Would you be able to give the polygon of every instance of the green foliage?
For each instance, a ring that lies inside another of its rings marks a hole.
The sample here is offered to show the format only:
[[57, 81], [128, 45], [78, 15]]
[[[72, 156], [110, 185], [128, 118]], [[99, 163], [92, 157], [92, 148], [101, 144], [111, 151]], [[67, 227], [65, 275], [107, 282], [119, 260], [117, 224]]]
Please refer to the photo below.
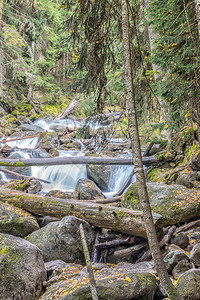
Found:
[[[176, 126], [181, 127], [189, 120], [197, 106], [199, 101], [198, 97], [199, 91], [199, 67], [198, 67], [200, 60], [198, 53], [199, 53], [199, 43], [194, 2], [186, 0], [182, 1], [168, 0], [161, 1], [157, 0], [152, 0], [149, 4], [147, 11], [149, 19], [148, 23], [151, 27], [154, 33], [154, 43], [153, 48], [150, 54], [150, 61], [157, 66], [157, 71], [150, 70], [148, 75], [152, 80], [152, 86], [156, 94], [169, 103], [172, 124], [168, 124], [171, 130]], [[153, 83], [153, 78], [156, 75], [157, 81]]]

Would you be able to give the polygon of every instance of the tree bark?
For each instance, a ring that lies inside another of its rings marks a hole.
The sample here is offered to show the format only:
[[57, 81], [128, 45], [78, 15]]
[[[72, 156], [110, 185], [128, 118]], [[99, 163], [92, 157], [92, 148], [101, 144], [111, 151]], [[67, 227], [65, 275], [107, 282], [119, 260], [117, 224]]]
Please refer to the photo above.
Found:
[[[1, 48], [0, 50], [0, 96], [2, 96], [3, 92], [3, 52]], [[1, 25], [2, 21], [3, 9], [3, 0], [0, 0], [0, 35], [1, 33]]]
[[80, 232], [82, 243], [85, 259], [86, 260], [86, 264], [88, 275], [90, 288], [93, 300], [98, 300], [98, 296], [97, 292], [95, 279], [94, 276], [90, 259], [90, 256], [88, 248], [87, 243], [84, 232], [83, 226], [84, 225], [80, 224]]
[[[59, 165], [80, 164], [84, 164], [105, 165], [133, 165], [133, 161], [132, 158], [127, 158], [119, 157], [115, 158], [109, 157], [81, 157], [75, 156], [77, 157], [62, 157], [46, 158], [42, 158], [20, 159], [0, 159], [0, 166], [20, 167], [29, 166], [34, 166], [55, 165]], [[150, 156], [152, 157], [143, 158], [143, 163], [147, 166], [159, 163], [162, 161], [158, 159], [154, 156]]]
[[[0, 188], [0, 201], [6, 203], [12, 204], [17, 207], [22, 208], [27, 211], [38, 215], [49, 216], [61, 218], [65, 216], [74, 216], [82, 219], [90, 223], [95, 226], [102, 228], [106, 228], [111, 229], [115, 231], [146, 238], [146, 234], [145, 227], [143, 220], [142, 211], [135, 211], [128, 209], [120, 208], [103, 204], [98, 204], [91, 201], [86, 201], [62, 199], [51, 197], [30, 194], [22, 192], [12, 190], [4, 188]], [[155, 225], [161, 216], [157, 214], [154, 214], [154, 219]]]
[[180, 299], [170, 279], [165, 265], [163, 260], [158, 242], [149, 200], [145, 178], [142, 160], [138, 128], [135, 105], [135, 97], [134, 92], [132, 71], [131, 58], [129, 28], [129, 21], [128, 0], [122, 0], [122, 31], [123, 37], [124, 57], [125, 79], [126, 89], [127, 113], [129, 121], [129, 133], [131, 140], [134, 160], [136, 179], [138, 187], [138, 191], [139, 197], [143, 211], [144, 220], [149, 244], [153, 258], [156, 270], [160, 279], [162, 285], [167, 292], [170, 299]]

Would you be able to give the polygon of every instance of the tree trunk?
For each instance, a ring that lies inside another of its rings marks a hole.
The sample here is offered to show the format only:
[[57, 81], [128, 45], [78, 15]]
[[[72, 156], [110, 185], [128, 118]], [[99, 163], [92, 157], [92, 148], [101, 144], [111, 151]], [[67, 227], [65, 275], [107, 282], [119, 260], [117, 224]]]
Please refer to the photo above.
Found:
[[164, 264], [157, 238], [156, 231], [150, 206], [143, 167], [139, 136], [137, 120], [135, 106], [135, 98], [134, 93], [132, 73], [131, 56], [130, 47], [129, 24], [128, 0], [122, 0], [122, 30], [123, 36], [124, 58], [125, 77], [126, 89], [127, 109], [127, 113], [129, 121], [129, 134], [131, 139], [133, 152], [134, 161], [136, 178], [137, 183], [138, 187], [139, 198], [142, 206], [145, 225], [149, 244], [153, 258], [156, 270], [160, 279], [162, 285], [171, 299], [180, 299], [178, 295], [176, 295], [176, 291], [169, 277], [165, 264]]
[[[84, 164], [105, 165], [133, 165], [133, 161], [132, 158], [118, 157], [80, 157], [77, 156], [73, 157], [62, 157], [46, 158], [42, 158], [20, 159], [0, 159], [0, 166], [22, 167], [27, 166], [34, 166], [55, 165], [59, 165], [80, 164]], [[162, 161], [157, 158], [154, 156], [149, 156], [151, 157], [142, 158], [144, 165], [148, 166], [150, 165], [157, 164]]]
[[[0, 96], [2, 96], [3, 92], [3, 52], [1, 48], [0, 50]], [[1, 34], [1, 25], [2, 21], [3, 9], [3, 0], [0, 0], [0, 36]]]
[[198, 25], [198, 29], [199, 41], [200, 39], [200, 0], [195, 0], [195, 5], [196, 13], [196, 17]]
[[[91, 201], [87, 201], [62, 199], [51, 197], [30, 194], [22, 192], [12, 190], [4, 188], [0, 188], [0, 201], [6, 203], [12, 204], [17, 207], [22, 208], [27, 211], [34, 214], [46, 216], [51, 216], [61, 218], [65, 216], [74, 216], [82, 219], [90, 223], [94, 226], [111, 229], [115, 231], [146, 238], [146, 234], [145, 227], [143, 220], [142, 211], [135, 211], [128, 209], [105, 205], [106, 204], [98, 204]], [[154, 214], [155, 225], [161, 216], [157, 214]]]

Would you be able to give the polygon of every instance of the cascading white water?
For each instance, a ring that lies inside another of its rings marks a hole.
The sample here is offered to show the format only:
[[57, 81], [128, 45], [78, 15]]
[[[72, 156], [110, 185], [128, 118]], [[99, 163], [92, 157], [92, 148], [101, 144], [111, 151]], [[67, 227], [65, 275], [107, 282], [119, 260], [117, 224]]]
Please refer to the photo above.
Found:
[[[128, 178], [132, 172], [134, 168], [134, 166], [130, 166], [116, 165], [117, 166], [112, 166], [112, 169], [110, 178], [108, 186], [108, 192], [105, 193], [106, 198], [107, 197], [111, 197], [117, 193], [123, 186]], [[135, 175], [133, 175], [131, 181], [131, 183], [135, 181]]]
[[[58, 165], [56, 166], [32, 167], [32, 177], [34, 177], [47, 180], [51, 182], [50, 184], [44, 183], [43, 184], [43, 189], [42, 191], [46, 193], [47, 192], [51, 190], [71, 191], [75, 189], [77, 182], [80, 178], [87, 178], [87, 173], [86, 166], [84, 165]], [[62, 151], [61, 153], [60, 151], [60, 156], [81, 156], [85, 155], [81, 152], [69, 151]]]
[[[74, 190], [77, 182], [81, 178], [87, 178], [87, 171], [85, 165], [62, 165], [58, 166], [50, 166], [36, 167], [38, 166], [31, 167], [31, 176], [37, 178], [47, 180], [51, 182], [51, 184], [43, 183], [43, 188], [42, 192], [46, 193], [51, 190], [71, 191]], [[113, 166], [109, 183], [108, 190], [105, 194], [106, 197], [111, 197], [120, 190], [133, 170], [133, 166]], [[7, 143], [8, 145], [22, 149], [29, 149], [28, 153], [21, 151], [14, 152], [11, 156], [13, 158], [21, 158], [40, 157], [37, 149], [36, 151], [35, 148], [38, 141], [38, 137], [34, 137], [36, 138], [28, 139], [18, 140]], [[56, 126], [65, 128], [67, 126], [72, 128], [81, 126], [81, 123], [75, 123], [73, 120], [70, 119], [66, 120], [55, 120], [51, 122], [47, 123], [46, 121], [42, 120], [35, 121], [34, 124], [42, 128], [47, 131], [53, 131], [50, 129], [55, 127]], [[84, 147], [82, 147], [81, 151], [59, 151], [60, 156], [83, 156]], [[3, 178], [7, 178], [6, 174], [2, 174]], [[133, 175], [132, 182], [135, 180]]]

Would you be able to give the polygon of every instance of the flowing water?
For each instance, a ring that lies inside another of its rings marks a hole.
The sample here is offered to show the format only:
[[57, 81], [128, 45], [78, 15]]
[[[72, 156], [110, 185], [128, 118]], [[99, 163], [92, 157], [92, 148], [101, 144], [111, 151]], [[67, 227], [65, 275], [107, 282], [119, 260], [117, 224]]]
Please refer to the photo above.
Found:
[[[43, 188], [42, 192], [45, 193], [51, 190], [71, 191], [74, 190], [77, 182], [81, 178], [87, 178], [87, 174], [86, 165], [58, 165], [56, 166], [38, 166], [30, 167], [31, 171], [31, 176], [37, 178], [47, 180], [51, 182], [51, 184], [43, 183]], [[9, 142], [7, 144], [12, 147], [16, 147], [16, 151], [11, 154], [10, 158], [22, 158], [41, 157], [38, 149], [35, 149], [38, 141], [38, 137], [26, 139]], [[112, 169], [108, 187], [108, 191], [105, 193], [106, 197], [111, 197], [120, 190], [123, 185], [133, 170], [133, 166], [113, 166]], [[33, 123], [47, 131], [53, 131], [54, 126], [66, 128], [66, 126], [73, 128], [82, 126], [80, 122], [75, 122], [69, 119], [67, 120], [55, 120], [52, 122], [47, 123], [47, 122], [43, 120], [39, 120]], [[84, 151], [59, 151], [59, 156], [84, 156]], [[6, 176], [3, 172], [2, 175], [2, 179], [8, 180], [10, 176]], [[131, 180], [134, 181], [134, 175]]]

